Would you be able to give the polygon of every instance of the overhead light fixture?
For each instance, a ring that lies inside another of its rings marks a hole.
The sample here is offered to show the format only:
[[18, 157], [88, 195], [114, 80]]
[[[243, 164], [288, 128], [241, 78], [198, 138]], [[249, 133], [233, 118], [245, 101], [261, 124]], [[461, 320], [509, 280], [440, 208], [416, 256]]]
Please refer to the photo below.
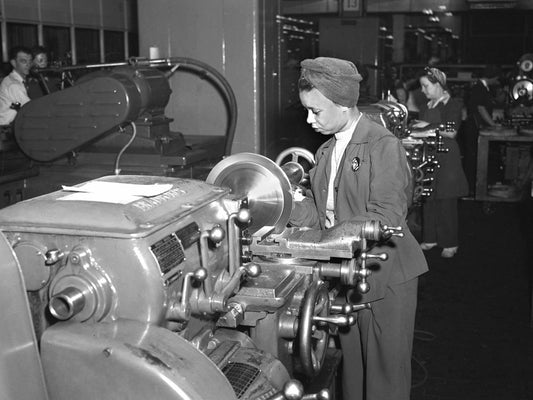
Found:
[[449, 17], [453, 16], [453, 13], [452, 12], [447, 12], [443, 14], [447, 17]]
[[438, 8], [440, 11], [445, 11], [447, 9], [446, 5], [439, 5]]
[[429, 19], [429, 21], [434, 22], [439, 22], [440, 20], [438, 16], [430, 16]]

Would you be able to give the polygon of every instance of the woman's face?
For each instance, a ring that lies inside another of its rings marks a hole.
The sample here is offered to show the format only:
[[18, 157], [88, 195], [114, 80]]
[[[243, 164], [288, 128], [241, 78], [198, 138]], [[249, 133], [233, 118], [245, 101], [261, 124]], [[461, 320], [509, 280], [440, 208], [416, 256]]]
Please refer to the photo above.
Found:
[[300, 91], [299, 95], [301, 103], [307, 110], [307, 123], [311, 125], [314, 130], [324, 135], [331, 135], [346, 129], [350, 121], [349, 118], [348, 108], [337, 104], [328, 99], [318, 89], [314, 88], [309, 91]]
[[430, 100], [437, 100], [442, 96], [444, 92], [442, 86], [438, 82], [434, 83], [429, 80], [427, 76], [424, 76], [420, 78], [421, 89], [424, 95]]

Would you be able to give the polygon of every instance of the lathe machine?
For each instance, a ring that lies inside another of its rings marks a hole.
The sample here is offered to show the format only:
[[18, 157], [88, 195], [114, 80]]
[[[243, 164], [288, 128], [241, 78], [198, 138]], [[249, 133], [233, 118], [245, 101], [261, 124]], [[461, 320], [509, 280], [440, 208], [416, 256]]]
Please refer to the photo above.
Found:
[[344, 223], [325, 231], [286, 227], [292, 207], [291, 182], [302, 180], [303, 173], [293, 161], [281, 166], [260, 155], [244, 153], [227, 157], [216, 165], [205, 181], [146, 175], [111, 175], [63, 189], [0, 209], [0, 241], [1, 263], [0, 296], [4, 305], [0, 314], [0, 381], [3, 400], [173, 399], [204, 400], [255, 399], [327, 399], [332, 395], [325, 389], [305, 394], [306, 383], [321, 373], [330, 343], [329, 337], [338, 327], [354, 323], [353, 313], [369, 304], [346, 304], [338, 299], [339, 288], [350, 288], [364, 294], [373, 289], [369, 264], [388, 257], [373, 245], [401, 235], [398, 229], [375, 222]]

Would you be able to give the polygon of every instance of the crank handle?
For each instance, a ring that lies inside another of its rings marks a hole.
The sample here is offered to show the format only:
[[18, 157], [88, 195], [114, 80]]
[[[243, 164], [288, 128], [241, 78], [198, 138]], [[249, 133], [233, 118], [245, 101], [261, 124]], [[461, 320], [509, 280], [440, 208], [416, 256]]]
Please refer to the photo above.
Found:
[[356, 321], [354, 316], [349, 314], [339, 314], [335, 315], [330, 315], [325, 317], [319, 316], [313, 316], [313, 322], [319, 322], [337, 325], [338, 326], [347, 326], [354, 325]]
[[331, 305], [330, 310], [332, 312], [334, 312], [344, 314], [349, 314], [365, 309], [370, 309], [372, 304], [368, 303], [354, 304], [349, 303], [345, 303], [343, 304], [335, 304]]

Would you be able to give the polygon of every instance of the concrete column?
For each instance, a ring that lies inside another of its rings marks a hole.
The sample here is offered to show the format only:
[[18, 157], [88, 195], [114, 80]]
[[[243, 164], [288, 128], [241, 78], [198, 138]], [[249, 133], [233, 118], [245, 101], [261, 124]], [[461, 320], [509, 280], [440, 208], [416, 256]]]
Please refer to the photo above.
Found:
[[394, 63], [403, 63], [404, 61], [405, 53], [404, 49], [405, 45], [405, 15], [401, 14], [394, 14], [393, 17], [393, 24], [392, 31], [394, 39], [393, 40], [393, 53], [392, 58]]

